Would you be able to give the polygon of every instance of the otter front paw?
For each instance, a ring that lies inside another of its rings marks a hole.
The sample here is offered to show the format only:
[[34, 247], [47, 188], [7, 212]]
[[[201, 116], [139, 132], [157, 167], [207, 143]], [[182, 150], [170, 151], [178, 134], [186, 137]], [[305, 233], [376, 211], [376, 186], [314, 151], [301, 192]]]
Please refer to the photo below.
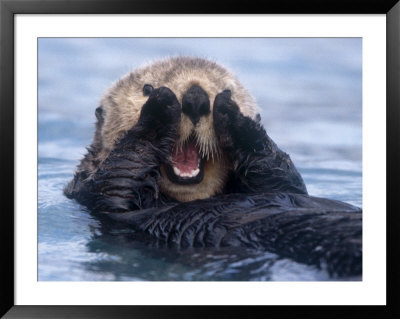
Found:
[[142, 108], [138, 123], [144, 127], [148, 127], [156, 131], [165, 128], [168, 130], [172, 128], [176, 129], [180, 121], [181, 113], [181, 107], [175, 95], [169, 88], [165, 87], [160, 87], [153, 90], [150, 95], [147, 101]]
[[233, 149], [235, 142], [235, 130], [234, 125], [237, 121], [237, 119], [240, 114], [239, 108], [235, 102], [231, 98], [231, 90], [224, 90], [215, 97], [213, 109], [213, 113], [214, 129], [221, 148], [228, 150]]
[[158, 147], [164, 146], [168, 149], [175, 139], [178, 133], [179, 126], [181, 115], [181, 107], [174, 93], [168, 87], [160, 87], [152, 91], [146, 103], [143, 105], [138, 122], [129, 130], [122, 137], [119, 141], [116, 142], [114, 152], [126, 152], [134, 149], [135, 145], [138, 141], [146, 141]]
[[220, 145], [224, 149], [229, 152], [236, 149], [250, 151], [255, 151], [263, 149], [265, 144], [267, 141], [265, 130], [259, 122], [243, 115], [238, 106], [231, 98], [231, 90], [225, 90], [218, 94], [215, 99], [213, 109], [214, 129]]

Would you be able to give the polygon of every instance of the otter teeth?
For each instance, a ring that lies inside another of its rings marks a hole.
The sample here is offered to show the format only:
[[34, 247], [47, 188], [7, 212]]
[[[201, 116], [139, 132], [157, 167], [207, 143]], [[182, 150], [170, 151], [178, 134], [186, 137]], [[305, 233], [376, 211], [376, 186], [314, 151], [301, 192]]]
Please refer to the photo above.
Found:
[[194, 177], [198, 175], [200, 171], [200, 169], [198, 168], [187, 173], [183, 172], [180, 171], [177, 167], [173, 166], [173, 170], [176, 175], [182, 177]]

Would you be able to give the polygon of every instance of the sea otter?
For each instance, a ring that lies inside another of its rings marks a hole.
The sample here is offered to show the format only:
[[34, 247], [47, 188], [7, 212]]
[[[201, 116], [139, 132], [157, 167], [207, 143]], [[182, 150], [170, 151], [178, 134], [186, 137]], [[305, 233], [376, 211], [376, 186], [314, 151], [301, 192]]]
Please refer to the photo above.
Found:
[[163, 60], [140, 68], [123, 77], [106, 92], [95, 112], [97, 119], [94, 140], [80, 164], [73, 179], [65, 189], [65, 194], [88, 207], [95, 214], [130, 224], [144, 234], [144, 240], [175, 246], [242, 246], [272, 251], [308, 264], [325, 265], [330, 273], [341, 275], [359, 275], [361, 271], [361, 209], [341, 202], [309, 196], [303, 180], [289, 156], [276, 145], [267, 134], [261, 122], [255, 101], [234, 75], [216, 63], [204, 59], [188, 57], [177, 57]]

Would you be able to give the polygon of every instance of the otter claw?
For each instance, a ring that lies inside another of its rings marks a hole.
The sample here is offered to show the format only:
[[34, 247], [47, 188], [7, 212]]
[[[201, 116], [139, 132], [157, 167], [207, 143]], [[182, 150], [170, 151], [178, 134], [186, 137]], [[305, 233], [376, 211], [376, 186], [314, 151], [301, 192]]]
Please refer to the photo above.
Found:
[[171, 122], [178, 123], [180, 118], [180, 110], [181, 108], [175, 94], [169, 88], [165, 87], [160, 87], [153, 90], [150, 95], [147, 101], [144, 105], [142, 109], [140, 117], [140, 121], [147, 121], [152, 119], [156, 119], [160, 122], [166, 123]]

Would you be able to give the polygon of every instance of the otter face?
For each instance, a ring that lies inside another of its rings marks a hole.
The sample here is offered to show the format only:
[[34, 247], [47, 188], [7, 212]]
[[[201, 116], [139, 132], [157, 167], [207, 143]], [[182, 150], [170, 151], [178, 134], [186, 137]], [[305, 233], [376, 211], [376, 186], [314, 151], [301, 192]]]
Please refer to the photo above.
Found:
[[[208, 95], [199, 85], [192, 85], [184, 94], [182, 98], [182, 113], [190, 120], [191, 124], [186, 120], [186, 125], [181, 127], [179, 138], [173, 148], [170, 161], [166, 166], [166, 174], [169, 180], [177, 184], [198, 184], [203, 180], [204, 174], [204, 165], [207, 160], [214, 156], [215, 142], [210, 135], [207, 139], [201, 139], [204, 134], [200, 128], [201, 125], [197, 126], [200, 121], [200, 119], [210, 114], [210, 103]], [[210, 121], [204, 120], [206, 126]], [[210, 128], [208, 127], [208, 133]]]
[[182, 108], [181, 119], [178, 136], [169, 156], [160, 167], [161, 176], [158, 182], [160, 191], [180, 201], [188, 201], [207, 198], [222, 191], [226, 182], [230, 166], [225, 155], [219, 148], [214, 130], [214, 126], [212, 112], [214, 100], [217, 94], [225, 90], [230, 90], [232, 94], [232, 99], [239, 105], [241, 113], [254, 119], [257, 113], [256, 104], [249, 94], [232, 74], [217, 64], [204, 59], [179, 57], [161, 61], [139, 69], [127, 75], [116, 83], [105, 95], [101, 101], [104, 122], [100, 132], [102, 147], [99, 157], [100, 161], [105, 159], [113, 148], [116, 141], [137, 122], [142, 107], [153, 89], [164, 85], [174, 92]]
[[198, 199], [206, 198], [214, 195], [222, 190], [227, 178], [229, 169], [229, 165], [225, 158], [223, 153], [219, 151], [218, 144], [214, 130], [214, 125], [211, 110], [211, 102], [207, 92], [199, 85], [195, 83], [186, 90], [182, 96], [181, 103], [182, 109], [181, 120], [178, 138], [171, 152], [171, 155], [167, 163], [161, 167], [162, 178], [160, 180], [160, 186], [162, 191], [175, 198], [181, 201], [187, 201]]

